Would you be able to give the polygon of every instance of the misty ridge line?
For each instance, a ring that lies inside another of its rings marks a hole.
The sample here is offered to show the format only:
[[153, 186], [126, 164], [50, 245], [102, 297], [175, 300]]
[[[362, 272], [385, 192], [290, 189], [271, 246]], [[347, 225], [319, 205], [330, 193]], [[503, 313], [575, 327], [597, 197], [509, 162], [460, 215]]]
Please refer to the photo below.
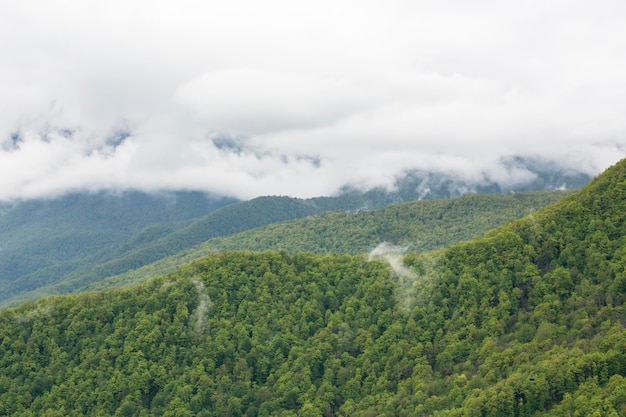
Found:
[[[12, 137], [10, 149], [0, 149], [0, 174], [7, 170], [0, 183], [0, 202], [62, 197], [70, 193], [80, 193], [141, 191], [149, 193], [168, 193], [185, 190], [198, 191], [245, 200], [265, 195], [286, 195], [301, 198], [338, 195], [348, 188], [363, 191], [379, 188], [392, 192], [397, 191], [404, 179], [416, 175], [426, 179], [416, 186], [426, 199], [431, 191], [428, 176], [446, 177], [451, 193], [482, 192], [485, 188], [506, 191], [538, 189], [536, 182], [558, 174], [563, 180], [552, 179], [547, 189], [579, 188], [606, 164], [592, 158], [583, 163], [574, 163], [566, 158], [533, 154], [510, 154], [467, 156], [437, 154], [424, 150], [401, 150], [409, 156], [405, 161], [382, 160], [378, 163], [367, 156], [338, 159], [330, 155], [320, 155], [316, 149], [296, 150], [265, 149], [258, 141], [217, 137], [191, 140], [176, 151], [167, 146], [168, 154], [157, 158], [149, 157], [151, 146], [159, 147], [157, 142], [141, 141], [130, 131], [110, 139], [95, 140], [80, 137], [80, 130], [60, 129], [60, 132]], [[49, 169], [38, 167], [25, 171], [13, 161], [31, 158], [50, 165]], [[140, 154], [139, 145], [146, 147], [147, 155]], [[608, 148], [604, 146], [596, 151], [605, 154]], [[371, 166], [372, 170], [365, 170], [362, 166]], [[54, 157], [63, 159], [46, 161]]]

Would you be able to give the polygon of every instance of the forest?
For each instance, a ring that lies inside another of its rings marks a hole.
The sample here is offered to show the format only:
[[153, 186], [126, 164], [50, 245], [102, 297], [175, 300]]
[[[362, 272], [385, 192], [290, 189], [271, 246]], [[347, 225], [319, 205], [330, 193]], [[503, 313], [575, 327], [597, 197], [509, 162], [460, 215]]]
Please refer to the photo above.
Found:
[[618, 416], [626, 416], [626, 214], [626, 160], [605, 171], [584, 188], [547, 207], [498, 228], [477, 239], [428, 252], [409, 251], [401, 259], [343, 254], [317, 254], [282, 250], [261, 252], [239, 251], [212, 253], [163, 276], [130, 288], [51, 297], [0, 311], [0, 415], [39, 416], [91, 415], [142, 416]]
[[409, 247], [412, 251], [425, 252], [444, 247], [457, 242], [470, 240], [480, 237], [488, 231], [509, 221], [520, 218], [557, 201], [572, 192], [555, 190], [523, 193], [499, 194], [467, 194], [457, 198], [428, 201], [415, 201], [391, 205], [378, 210], [335, 211], [286, 222], [277, 223], [232, 235], [213, 238], [203, 244], [202, 248], [207, 251], [242, 250], [286, 250], [291, 253], [301, 252], [351, 254], [367, 253], [382, 242]]
[[[262, 197], [249, 201], [232, 204], [190, 221], [149, 226], [123, 243], [114, 244], [107, 249], [94, 250], [83, 241], [72, 239], [72, 232], [67, 238], [75, 243], [58, 244], [55, 250], [67, 258], [73, 247], [80, 252], [75, 258], [59, 260], [47, 250], [45, 243], [35, 250], [30, 245], [17, 246], [9, 253], [0, 252], [6, 258], [12, 258], [13, 253], [21, 249], [24, 262], [32, 266], [33, 255], [38, 254], [54, 266], [40, 269], [35, 273], [18, 275], [4, 285], [0, 281], [0, 308], [18, 305], [23, 302], [50, 295], [133, 284], [157, 275], [161, 275], [210, 252], [229, 250], [276, 250], [285, 249], [290, 252], [309, 251], [316, 253], [366, 253], [385, 240], [410, 246], [415, 250], [429, 250], [481, 236], [489, 230], [506, 222], [523, 216], [556, 201], [571, 192], [555, 190], [501, 195], [487, 195], [469, 194], [459, 198], [417, 201], [392, 205], [378, 210], [364, 211], [357, 215], [357, 209], [318, 213], [336, 205], [359, 207], [355, 196], [303, 200], [285, 197]], [[89, 235], [98, 236], [98, 230], [92, 226]], [[10, 272], [0, 270], [0, 277], [12, 276]], [[60, 227], [72, 228], [62, 222]], [[71, 269], [61, 273], [66, 266]], [[31, 239], [38, 240], [36, 234]]]
[[457, 242], [470, 240], [483, 235], [488, 231], [509, 221], [522, 217], [559, 200], [573, 191], [547, 191], [517, 193], [505, 195], [468, 194], [457, 198], [392, 204], [379, 210], [345, 210], [328, 212], [290, 221], [280, 222], [234, 234], [210, 239], [196, 246], [142, 267], [89, 284], [79, 290], [99, 290], [133, 285], [157, 275], [162, 275], [209, 253], [238, 250], [264, 251], [271, 250], [276, 251], [285, 250], [290, 253], [307, 252], [322, 254], [363, 254], [371, 252], [380, 244], [389, 243], [399, 246], [398, 250], [427, 251], [441, 248]]

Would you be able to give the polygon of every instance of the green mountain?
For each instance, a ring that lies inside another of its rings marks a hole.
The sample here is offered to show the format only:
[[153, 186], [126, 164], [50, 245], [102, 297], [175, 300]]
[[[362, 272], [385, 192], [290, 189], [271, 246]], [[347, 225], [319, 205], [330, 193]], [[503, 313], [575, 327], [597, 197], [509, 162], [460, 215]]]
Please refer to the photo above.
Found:
[[71, 195], [52, 200], [34, 200], [12, 205], [4, 205], [0, 218], [0, 304], [14, 297], [26, 297], [32, 292], [38, 296], [70, 292], [88, 283], [140, 267], [198, 244], [212, 237], [231, 234], [275, 222], [298, 218], [339, 207], [359, 207], [363, 201], [359, 198], [348, 197], [328, 198], [324, 197], [306, 200], [286, 197], [261, 197], [248, 201], [233, 203], [232, 199], [213, 197], [200, 193], [181, 193], [153, 195], [136, 192], [117, 195], [103, 193]]
[[[8, 212], [3, 222], [13, 228], [6, 233], [12, 249], [0, 252], [0, 306], [53, 294], [67, 293], [109, 276], [123, 273], [177, 253], [213, 237], [231, 234], [276, 222], [303, 217], [341, 206], [358, 207], [362, 200], [347, 197], [303, 199], [275, 196], [234, 203], [215, 209], [204, 215], [178, 222], [157, 222], [158, 216], [171, 211], [183, 214], [176, 205], [167, 206], [168, 210], [158, 205], [160, 198], [139, 194], [153, 204], [143, 217], [141, 208], [145, 205], [124, 204], [119, 210], [107, 210], [111, 205], [119, 203], [115, 196], [86, 197], [90, 204], [73, 204], [65, 199], [34, 203], [40, 213], [34, 222], [22, 207]], [[58, 209], [59, 205], [71, 207], [68, 213]], [[24, 219], [21, 223], [13, 219], [19, 215]], [[154, 218], [148, 217], [149, 212], [154, 213]], [[81, 239], [87, 233], [89, 238]]]
[[[123, 274], [136, 275], [135, 270], [168, 257], [184, 252], [184, 259], [189, 260], [215, 250], [215, 245], [193, 248], [211, 238], [229, 235], [286, 220], [308, 218], [313, 214], [348, 207], [350, 212], [362, 206], [368, 194], [355, 196], [325, 197], [306, 199], [272, 196], [229, 204], [203, 215], [181, 221], [157, 222], [159, 213], [184, 215], [186, 206], [174, 199], [164, 211], [162, 205], [168, 201], [142, 195], [146, 202], [132, 207], [133, 198], [127, 197], [128, 203], [120, 204], [114, 196], [99, 195], [90, 198], [88, 206], [77, 197], [78, 203], [64, 199], [67, 213], [55, 206], [39, 212], [34, 221], [29, 217], [23, 221], [24, 226], [8, 235], [13, 249], [0, 254], [0, 267], [5, 266], [4, 274], [0, 274], [0, 308], [49, 295], [73, 292], [111, 276]], [[432, 247], [439, 247], [460, 240], [475, 237], [498, 225], [531, 212], [535, 208], [545, 206], [563, 193], [554, 191], [535, 194], [522, 193], [514, 196], [469, 197], [460, 204], [446, 201], [418, 203], [413, 214], [410, 206], [402, 213], [375, 215], [364, 227], [362, 222], [346, 225], [346, 230], [359, 228], [354, 237], [330, 236], [335, 242], [332, 246], [321, 229], [340, 231], [345, 227], [323, 217], [319, 228], [305, 220], [299, 230], [294, 228], [291, 240], [281, 239], [295, 250], [353, 253], [369, 250], [372, 243], [392, 237], [389, 233], [412, 238], [419, 230], [412, 233], [399, 226], [397, 220], [382, 218], [388, 216], [420, 216], [430, 226], [447, 229], [448, 238], [437, 237]], [[228, 243], [218, 243], [218, 249], [276, 249], [268, 240], [280, 238], [272, 230], [262, 232], [261, 243], [255, 245], [245, 236], [237, 236]], [[116, 204], [120, 205], [120, 211], [128, 213], [116, 217], [117, 211], [109, 208]], [[27, 236], [25, 242], [18, 242], [10, 236]], [[6, 216], [5, 224], [16, 225], [11, 216]], [[10, 268], [17, 263], [24, 265], [23, 271]], [[375, 230], [392, 227], [382, 235]], [[23, 209], [12, 212], [13, 216], [24, 213]], [[365, 233], [369, 234], [357, 242], [356, 237]], [[143, 269], [153, 275], [154, 267]], [[45, 204], [59, 206], [59, 201]], [[143, 207], [148, 215], [141, 217]], [[170, 259], [159, 264], [171, 264]], [[395, 220], [396, 226], [386, 225]], [[81, 239], [86, 233], [90, 239]]]
[[502, 194], [467, 194], [459, 198], [393, 204], [378, 210], [336, 211], [246, 231], [238, 234], [211, 239], [202, 246], [207, 250], [248, 250], [259, 251], [284, 249], [291, 253], [300, 252], [352, 254], [367, 253], [383, 241], [407, 247], [414, 251], [422, 252], [440, 248], [454, 243], [479, 237], [488, 231], [507, 222], [527, 215], [554, 202], [570, 193], [565, 191], [542, 191], [533, 193]]
[[405, 249], [422, 252], [440, 248], [461, 241], [473, 239], [502, 224], [529, 214], [560, 199], [571, 192], [563, 191], [541, 192], [498, 195], [467, 194], [459, 198], [394, 204], [380, 210], [359, 210], [326, 212], [300, 219], [272, 224], [231, 235], [213, 238], [196, 246], [138, 269], [97, 281], [81, 290], [90, 290], [132, 285], [154, 276], [171, 272], [179, 266], [212, 252], [239, 250], [263, 251], [270, 250], [286, 250], [291, 253], [310, 252], [321, 254], [361, 254], [368, 253], [381, 243], [386, 242], [401, 246]]
[[165, 234], [193, 219], [233, 202], [234, 200], [195, 192], [184, 192], [153, 195], [137, 192], [130, 192], [117, 195], [104, 193], [86, 194], [73, 194], [50, 200], [34, 200], [0, 204], [0, 301], [22, 292], [58, 281], [78, 268], [117, 255], [110, 249], [147, 228], [152, 231], [153, 237]]
[[213, 237], [228, 235], [264, 225], [333, 210], [378, 209], [397, 202], [458, 196], [469, 191], [500, 193], [513, 191], [580, 187], [590, 179], [587, 175], [565, 169], [552, 162], [534, 158], [515, 157], [501, 162], [504, 171], [521, 172], [533, 180], [506, 186], [486, 178], [478, 181], [468, 182], [449, 174], [413, 171], [397, 179], [392, 190], [377, 188], [367, 191], [361, 191], [346, 187], [340, 195], [302, 200], [284, 197], [265, 197], [235, 204], [233, 199], [192, 192], [171, 192], [154, 195], [133, 191], [118, 194], [104, 193], [76, 193], [48, 200], [42, 199], [0, 204], [0, 306], [19, 300], [72, 291], [112, 275], [122, 274], [192, 247]]
[[165, 277], [155, 279], [135, 288], [49, 298], [0, 312], [0, 415], [239, 416], [566, 416], [578, 415], [617, 416], [626, 415], [626, 237], [626, 161], [621, 161], [580, 191], [538, 212], [493, 231], [482, 238], [427, 254], [382, 254], [375, 260], [363, 256], [236, 252], [211, 254]]

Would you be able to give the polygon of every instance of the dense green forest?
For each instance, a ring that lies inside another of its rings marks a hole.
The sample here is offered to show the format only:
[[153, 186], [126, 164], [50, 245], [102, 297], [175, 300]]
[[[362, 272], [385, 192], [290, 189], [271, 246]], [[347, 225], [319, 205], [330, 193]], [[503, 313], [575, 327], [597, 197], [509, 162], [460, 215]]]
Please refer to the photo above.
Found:
[[99, 260], [116, 255], [111, 253], [112, 248], [148, 228], [153, 239], [161, 236], [189, 221], [233, 202], [233, 200], [197, 192], [183, 192], [154, 195], [137, 192], [128, 192], [117, 196], [105, 193], [73, 194], [50, 200], [34, 200], [0, 204], [0, 301], [20, 292], [59, 280], [76, 269], [90, 265]]
[[532, 193], [520, 193], [503, 195], [467, 194], [458, 198], [429, 201], [417, 201], [391, 205], [378, 210], [337, 211], [253, 229], [237, 234], [211, 239], [201, 246], [205, 250], [248, 250], [259, 251], [284, 249], [291, 253], [302, 252], [352, 254], [367, 253], [383, 241], [409, 247], [412, 251], [422, 252], [440, 248], [454, 243], [479, 237], [488, 231], [507, 222], [527, 215], [554, 202], [571, 192], [565, 191], [541, 191]]
[[278, 196], [261, 197], [248, 201], [232, 203], [232, 199], [212, 198], [201, 193], [181, 193], [170, 196], [153, 196], [136, 193], [114, 197], [103, 193], [95, 195], [74, 195], [51, 201], [37, 201], [22, 203], [16, 208], [7, 207], [5, 213], [0, 213], [0, 236], [2, 243], [0, 254], [0, 306], [14, 304], [16, 300], [32, 299], [51, 294], [61, 294], [73, 291], [89, 283], [137, 268], [196, 245], [213, 237], [231, 234], [280, 221], [299, 218], [339, 207], [359, 207], [364, 196], [321, 197], [308, 200]]
[[502, 224], [529, 214], [562, 198], [572, 191], [540, 191], [531, 193], [520, 193], [504, 195], [468, 194], [458, 198], [393, 204], [378, 210], [356, 210], [327, 212], [300, 219], [272, 224], [232, 235], [210, 239], [199, 245], [140, 268], [96, 282], [85, 288], [90, 290], [132, 285], [154, 276], [167, 273], [186, 263], [212, 252], [231, 250], [286, 250], [291, 253], [308, 252], [323, 254], [359, 254], [368, 253], [382, 242], [388, 242], [413, 251], [428, 251], [444, 247], [456, 242], [473, 239]]
[[[354, 254], [368, 252], [381, 242], [388, 241], [410, 246], [414, 250], [422, 251], [438, 248], [463, 240], [470, 240], [505, 222], [521, 217], [558, 200], [572, 191], [541, 191], [501, 195], [482, 195], [468, 194], [460, 198], [395, 204], [380, 210], [343, 210], [311, 215], [348, 201], [326, 198], [303, 200], [285, 197], [265, 197], [226, 206], [198, 219], [182, 224], [166, 233], [160, 233], [164, 226], [150, 227], [107, 252], [107, 257], [96, 263], [86, 262], [72, 272], [53, 279], [45, 275], [55, 273], [46, 268], [37, 274], [51, 283], [37, 289], [12, 296], [8, 293], [0, 299], [0, 307], [12, 306], [48, 295], [134, 284], [143, 280], [172, 271], [177, 267], [214, 251], [233, 250], [253, 250], [257, 251], [286, 249], [291, 252], [306, 251], [317, 253], [345, 253]], [[33, 276], [22, 277], [29, 285], [34, 285]], [[293, 218], [298, 220], [282, 222], [278, 221]], [[352, 207], [360, 207], [354, 201]]]
[[578, 188], [591, 180], [587, 175], [560, 167], [553, 162], [532, 158], [515, 157], [502, 163], [505, 168], [527, 172], [532, 181], [505, 188], [492, 181], [468, 182], [449, 174], [420, 171], [408, 172], [396, 179], [392, 188], [375, 188], [367, 191], [346, 187], [335, 196], [304, 199], [270, 196], [236, 203], [233, 198], [196, 192], [165, 192], [150, 194], [137, 191], [118, 192], [76, 193], [54, 198], [6, 202], [0, 202], [0, 307], [51, 294], [61, 294], [73, 291], [112, 275], [122, 274], [193, 247], [213, 237], [224, 236], [269, 224], [334, 210], [378, 209], [393, 203], [458, 196], [469, 191], [500, 193], [561, 188]]
[[620, 162], [580, 191], [534, 214], [508, 224], [476, 240], [428, 253], [408, 253], [401, 262], [394, 258], [278, 252], [217, 252], [135, 288], [49, 298], [0, 312], [0, 415], [240, 416], [626, 416], [626, 213], [626, 161]]

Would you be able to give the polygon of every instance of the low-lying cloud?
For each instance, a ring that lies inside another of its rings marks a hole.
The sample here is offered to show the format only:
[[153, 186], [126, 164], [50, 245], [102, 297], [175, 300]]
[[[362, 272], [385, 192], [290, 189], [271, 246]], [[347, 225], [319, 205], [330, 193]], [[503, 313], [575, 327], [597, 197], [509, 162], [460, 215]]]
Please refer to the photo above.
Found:
[[[529, 172], [507, 168], [502, 159], [513, 155], [538, 156], [593, 175], [626, 156], [626, 99], [624, 34], [626, 10], [621, 1], [588, 1], [505, 4], [488, 0], [470, 5], [451, 0], [435, 4], [404, 1], [390, 3], [345, 1], [304, 4], [275, 0], [259, 4], [245, 0], [217, 4], [115, 1], [93, 4], [70, 0], [62, 6], [27, 0], [0, 6], [0, 42], [3, 50], [0, 72], [0, 200], [57, 195], [70, 191], [112, 189], [170, 190], [175, 189], [203, 190], [245, 198], [276, 193], [303, 197], [330, 194], [347, 184], [361, 187], [390, 186], [400, 174], [415, 169], [452, 172], [465, 179], [487, 178], [505, 183], [524, 181]], [[225, 137], [237, 146], [223, 146]]]
[[419, 278], [418, 274], [413, 270], [404, 265], [403, 257], [409, 247], [396, 246], [387, 242], [382, 242], [368, 254], [368, 262], [376, 259], [386, 261], [393, 272], [395, 280], [395, 296], [399, 304], [406, 309], [410, 309], [414, 299], [414, 288]]
[[194, 329], [197, 335], [202, 335], [207, 329], [207, 315], [212, 304], [210, 298], [206, 293], [204, 283], [198, 279], [194, 278], [193, 283], [196, 288], [198, 295], [198, 304], [196, 308], [192, 314], [192, 320], [194, 323]]

